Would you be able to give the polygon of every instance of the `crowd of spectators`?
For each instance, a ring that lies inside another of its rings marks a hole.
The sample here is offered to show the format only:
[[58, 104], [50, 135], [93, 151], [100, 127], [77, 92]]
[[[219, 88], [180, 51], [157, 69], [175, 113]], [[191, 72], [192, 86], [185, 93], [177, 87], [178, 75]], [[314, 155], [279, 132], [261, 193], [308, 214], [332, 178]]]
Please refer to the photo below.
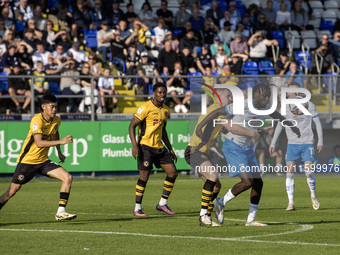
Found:
[[[307, 23], [311, 13], [310, 5], [303, 0], [278, 0], [258, 1], [262, 5], [250, 4], [242, 16], [234, 1], [226, 1], [229, 8], [220, 9], [216, 0], [211, 0], [211, 7], [203, 12], [199, 1], [183, 0], [179, 5], [178, 11], [174, 13], [168, 9], [168, 1], [161, 0], [159, 10], [153, 10], [148, 0], [143, 4], [141, 10], [136, 10], [132, 2], [127, 4], [125, 14], [121, 8], [118, 0], [79, 0], [75, 1], [61, 0], [47, 12], [47, 1], [21, 0], [1, 0], [0, 11], [0, 43], [1, 71], [14, 76], [20, 74], [32, 74], [38, 76], [33, 81], [36, 94], [42, 94], [49, 90], [49, 81], [60, 83], [60, 93], [66, 95], [77, 95], [84, 94], [91, 83], [91, 78], [80, 78], [84, 75], [96, 76], [104, 74], [104, 78], [95, 79], [99, 95], [112, 95], [114, 108], [118, 107], [113, 79], [109, 78], [112, 62], [120, 74], [137, 76], [125, 80], [126, 86], [141, 94], [149, 94], [149, 86], [157, 81], [165, 82], [175, 104], [174, 108], [176, 112], [188, 112], [186, 104], [190, 99], [189, 83], [179, 75], [195, 74], [228, 76], [241, 74], [243, 63], [247, 61], [257, 62], [269, 59], [268, 46], [280, 44], [269, 35], [271, 30], [285, 30], [290, 29], [299, 30], [314, 29]], [[332, 62], [337, 60], [339, 54], [332, 42], [324, 35], [316, 50], [324, 56], [323, 72], [326, 72]], [[23, 78], [10, 79], [8, 94], [13, 95], [30, 95], [29, 82]], [[283, 51], [277, 64], [277, 74], [298, 74], [296, 63], [287, 60], [287, 56]], [[90, 55], [85, 50], [83, 42], [84, 30], [96, 30], [97, 46]], [[69, 104], [67, 108], [68, 112], [78, 112], [81, 99], [69, 98]], [[31, 100], [25, 100], [22, 106], [17, 99], [12, 98], [18, 112], [26, 112]], [[98, 102], [99, 112], [107, 110], [108, 103], [102, 97]], [[226, 77], [219, 81], [237, 83], [237, 79]], [[333, 41], [340, 42], [340, 33], [335, 33]], [[159, 74], [176, 76], [173, 78], [160, 78]], [[61, 75], [61, 79], [51, 78], [47, 75]], [[302, 88], [306, 80], [298, 80]], [[153, 78], [143, 77], [146, 75], [159, 77]], [[174, 96], [183, 94], [183, 98]]]

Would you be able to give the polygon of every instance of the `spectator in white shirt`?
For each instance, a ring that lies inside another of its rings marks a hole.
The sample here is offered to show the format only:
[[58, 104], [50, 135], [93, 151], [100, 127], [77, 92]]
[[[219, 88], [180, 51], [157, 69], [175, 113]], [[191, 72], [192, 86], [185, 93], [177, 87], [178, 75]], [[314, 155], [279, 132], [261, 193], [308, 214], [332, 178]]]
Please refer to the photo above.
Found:
[[20, 0], [20, 1], [15, 11], [15, 14], [16, 18], [19, 12], [20, 14], [20, 12], [24, 14], [24, 20], [27, 21], [32, 18], [34, 17], [33, 12], [31, 8], [28, 4], [28, 0]]
[[[111, 77], [109, 77], [110, 73], [110, 68], [104, 68], [103, 73], [104, 77], [100, 77], [98, 83], [99, 92], [100, 96], [108, 95], [112, 95], [113, 105], [114, 103], [114, 109], [116, 109], [117, 105], [117, 98], [113, 95], [118, 95], [117, 91], [115, 90], [114, 79]], [[107, 107], [105, 103], [105, 98], [103, 97], [100, 98], [103, 113], [106, 113], [107, 111]]]
[[278, 12], [277, 10], [276, 19], [276, 24], [280, 26], [280, 28], [287, 29], [291, 23], [291, 13], [287, 11], [287, 5], [284, 1], [280, 6], [280, 10]]
[[77, 41], [72, 44], [72, 48], [67, 51], [73, 54], [73, 59], [79, 63], [80, 64], [85, 63], [83, 62], [88, 62], [88, 57], [86, 55], [85, 51], [81, 50], [80, 49], [81, 42]]
[[37, 51], [33, 54], [32, 59], [34, 65], [36, 65], [37, 60], [42, 62], [44, 66], [48, 64], [48, 57], [51, 53], [47, 51], [45, 51], [44, 46], [45, 45], [41, 42], [36, 43]]

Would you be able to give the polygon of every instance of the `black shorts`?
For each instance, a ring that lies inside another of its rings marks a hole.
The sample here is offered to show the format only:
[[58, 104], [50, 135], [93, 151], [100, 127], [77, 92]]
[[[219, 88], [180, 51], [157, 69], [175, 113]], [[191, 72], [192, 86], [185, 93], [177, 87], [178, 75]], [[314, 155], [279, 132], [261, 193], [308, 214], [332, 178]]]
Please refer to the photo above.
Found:
[[156, 168], [161, 168], [161, 164], [174, 164], [173, 159], [169, 151], [164, 147], [160, 149], [151, 148], [151, 147], [144, 145], [139, 145], [139, 154], [137, 160], [138, 170], [149, 170], [149, 171], [153, 169], [153, 164], [154, 164]]
[[20, 184], [24, 184], [28, 182], [35, 177], [36, 174], [40, 174], [46, 176], [48, 172], [61, 167], [61, 166], [54, 162], [50, 160], [48, 160], [43, 163], [39, 164], [32, 164], [18, 163], [13, 176], [12, 183]]
[[190, 147], [192, 146], [187, 146], [186, 150], [185, 151], [185, 159], [188, 164], [193, 168], [196, 168], [196, 166], [200, 166], [203, 163], [207, 161], [211, 162], [212, 165], [213, 163], [213, 162], [209, 156], [209, 155], [204, 153], [197, 150], [194, 150]]

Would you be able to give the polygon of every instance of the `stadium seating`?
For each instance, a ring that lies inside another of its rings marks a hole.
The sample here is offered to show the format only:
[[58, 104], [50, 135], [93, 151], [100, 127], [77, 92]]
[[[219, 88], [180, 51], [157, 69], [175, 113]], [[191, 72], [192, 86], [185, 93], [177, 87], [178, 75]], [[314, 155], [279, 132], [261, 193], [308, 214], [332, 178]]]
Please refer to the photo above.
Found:
[[[311, 66], [311, 62], [312, 58], [310, 53], [308, 51], [302, 52], [304, 51], [298, 51], [296, 52], [295, 53], [295, 60], [297, 64], [299, 69], [301, 69], [304, 67], [302, 66], [307, 66], [309, 69]], [[307, 59], [307, 63], [306, 61]]]
[[8, 78], [6, 77], [1, 77], [2, 76], [6, 76], [10, 75], [6, 72], [0, 72], [0, 88], [0, 92], [5, 93], [8, 91]]
[[337, 20], [337, 12], [336, 14], [335, 10], [328, 9], [324, 11], [322, 15], [323, 20], [328, 21], [332, 21], [334, 24]]
[[243, 2], [241, 1], [235, 1], [236, 3], [236, 8], [240, 13], [242, 17], [243, 17], [246, 12], [246, 8]]
[[315, 10], [315, 9], [319, 9], [323, 10], [324, 8], [324, 7], [321, 1], [309, 1], [309, 3], [312, 9]]
[[[292, 30], [290, 31], [285, 31], [284, 35], [285, 35], [286, 40], [286, 44], [294, 49], [300, 49], [301, 41], [301, 37], [297, 30]], [[294, 36], [294, 40], [293, 42], [293, 38]]]
[[270, 31], [270, 33], [274, 39], [276, 39], [279, 43], [280, 48], [282, 48], [283, 50], [285, 43], [285, 38], [282, 32], [283, 31], [277, 30], [272, 30], [274, 31]]
[[323, 30], [329, 30], [332, 35], [334, 32], [334, 23], [330, 20], [321, 20], [320, 25], [320, 29]]
[[338, 2], [334, 1], [325, 1], [324, 4], [324, 6], [326, 10], [329, 9], [333, 9], [333, 10], [335, 9], [339, 9], [339, 5]]
[[83, 29], [84, 34], [84, 38], [86, 47], [93, 48], [97, 47], [97, 34], [98, 30]]
[[261, 74], [264, 74], [275, 75], [275, 69], [271, 61], [260, 61], [258, 65], [259, 70]]
[[54, 81], [50, 81], [48, 82], [49, 84], [49, 90], [50, 90], [52, 94], [56, 95], [60, 95], [61, 91], [60, 93], [60, 86], [58, 82]]
[[258, 66], [256, 62], [245, 62], [243, 65], [243, 74], [250, 75], [255, 75], [259, 74], [259, 70]]
[[315, 49], [317, 46], [317, 37], [314, 31], [312, 30], [309, 30], [305, 31], [301, 31], [301, 34], [302, 42], [306, 43], [310, 48], [311, 49]]

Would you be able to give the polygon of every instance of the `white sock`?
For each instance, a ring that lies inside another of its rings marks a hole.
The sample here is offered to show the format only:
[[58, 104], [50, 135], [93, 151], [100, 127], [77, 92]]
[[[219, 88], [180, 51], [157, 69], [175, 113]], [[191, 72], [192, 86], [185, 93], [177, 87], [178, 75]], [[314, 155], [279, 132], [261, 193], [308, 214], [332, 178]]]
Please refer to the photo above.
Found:
[[65, 207], [63, 206], [59, 206], [57, 213], [59, 213], [63, 211], [65, 211]]
[[223, 202], [224, 206], [225, 206], [227, 202], [235, 198], [235, 197], [232, 193], [230, 188], [229, 190], [223, 198]]
[[201, 209], [200, 214], [200, 216], [202, 216], [206, 214], [208, 214], [208, 209]]
[[159, 204], [160, 206], [167, 205], [167, 199], [166, 199], [162, 197], [161, 198]]
[[308, 171], [310, 172], [305, 172], [305, 174], [307, 178], [307, 182], [311, 192], [311, 197], [314, 198], [316, 197], [316, 186], [314, 172]]
[[135, 205], [135, 211], [134, 209], [135, 212], [138, 211], [142, 209], [141, 204], [137, 203]]
[[294, 191], [295, 187], [294, 178], [294, 173], [287, 173], [286, 176], [286, 189], [290, 205], [292, 203], [294, 203]]
[[249, 203], [249, 210], [248, 215], [247, 222], [251, 222], [255, 220], [255, 217], [257, 213], [258, 207], [260, 205], [256, 204]]

